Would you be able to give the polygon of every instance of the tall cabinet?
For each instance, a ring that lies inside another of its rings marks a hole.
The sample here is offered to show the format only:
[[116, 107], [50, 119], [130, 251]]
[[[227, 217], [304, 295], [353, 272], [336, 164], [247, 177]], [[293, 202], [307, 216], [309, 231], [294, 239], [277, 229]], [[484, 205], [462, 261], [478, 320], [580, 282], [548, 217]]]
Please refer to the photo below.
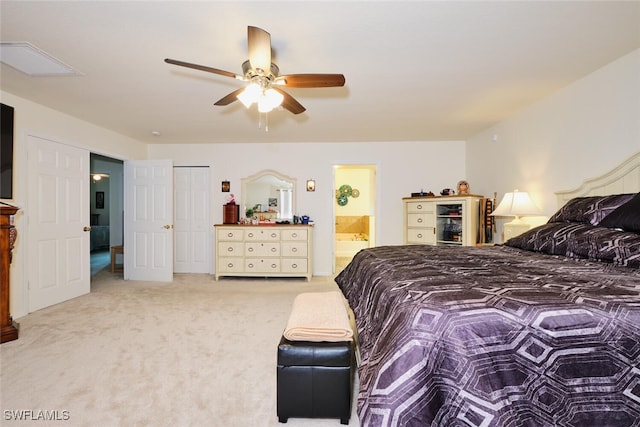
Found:
[[471, 195], [467, 196], [415, 197], [403, 198], [404, 214], [404, 244], [445, 245], [472, 246], [477, 243], [479, 220], [479, 204], [482, 196]]
[[10, 268], [13, 245], [17, 236], [16, 230], [13, 224], [13, 217], [19, 208], [8, 206], [0, 206], [0, 324], [1, 330], [0, 343], [14, 340], [18, 338], [18, 329], [17, 325], [13, 320], [10, 314]]

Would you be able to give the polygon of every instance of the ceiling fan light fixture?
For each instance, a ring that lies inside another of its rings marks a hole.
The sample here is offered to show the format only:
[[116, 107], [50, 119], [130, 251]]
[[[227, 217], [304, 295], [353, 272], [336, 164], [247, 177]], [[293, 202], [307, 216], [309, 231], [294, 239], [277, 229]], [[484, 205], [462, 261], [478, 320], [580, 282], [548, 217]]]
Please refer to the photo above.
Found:
[[264, 93], [260, 98], [258, 102], [258, 108], [259, 112], [264, 113], [270, 112], [275, 108], [279, 107], [282, 103], [284, 99], [283, 95], [273, 89], [267, 89]]
[[255, 102], [258, 102], [261, 96], [262, 88], [256, 83], [252, 83], [247, 86], [244, 91], [237, 95], [237, 99], [240, 100], [245, 107], [248, 108]]

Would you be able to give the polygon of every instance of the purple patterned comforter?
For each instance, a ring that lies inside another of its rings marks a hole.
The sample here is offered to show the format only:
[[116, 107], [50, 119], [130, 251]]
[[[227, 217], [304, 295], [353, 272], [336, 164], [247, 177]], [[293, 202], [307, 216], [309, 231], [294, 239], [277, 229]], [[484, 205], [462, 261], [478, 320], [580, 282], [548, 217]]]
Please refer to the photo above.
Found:
[[602, 263], [531, 252], [505, 246], [483, 247], [386, 246], [362, 250], [335, 279], [355, 313], [361, 354], [358, 413], [362, 426], [511, 426], [515, 427], [538, 426], [640, 426], [640, 270]]

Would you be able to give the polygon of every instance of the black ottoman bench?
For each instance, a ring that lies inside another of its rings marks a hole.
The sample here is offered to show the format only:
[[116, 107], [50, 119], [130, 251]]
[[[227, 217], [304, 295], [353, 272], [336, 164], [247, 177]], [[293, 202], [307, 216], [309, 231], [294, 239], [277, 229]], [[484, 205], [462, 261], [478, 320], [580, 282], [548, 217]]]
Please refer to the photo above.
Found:
[[277, 365], [277, 415], [280, 423], [286, 423], [289, 417], [312, 418], [339, 418], [342, 424], [349, 424], [351, 411], [353, 380], [355, 362], [353, 341], [331, 342], [289, 341], [283, 335], [278, 346]]

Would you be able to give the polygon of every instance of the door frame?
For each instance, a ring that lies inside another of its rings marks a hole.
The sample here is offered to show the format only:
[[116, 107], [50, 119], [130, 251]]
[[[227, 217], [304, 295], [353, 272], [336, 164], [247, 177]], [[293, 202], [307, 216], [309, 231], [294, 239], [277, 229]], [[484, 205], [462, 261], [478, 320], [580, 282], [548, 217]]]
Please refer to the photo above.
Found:
[[[373, 171], [375, 177], [374, 181], [375, 199], [373, 203], [374, 209], [374, 213], [369, 215], [375, 217], [375, 222], [372, 229], [374, 234], [372, 242], [375, 246], [379, 232], [379, 226], [382, 222], [380, 215], [380, 201], [379, 192], [381, 175], [380, 170], [381, 168], [379, 164], [374, 162], [367, 162], [365, 163], [337, 163], [332, 166], [332, 176], [333, 188], [336, 189], [341, 185], [336, 180], [336, 173], [339, 168], [367, 169]], [[337, 205], [334, 191], [332, 191], [332, 243], [331, 247], [332, 261], [332, 274], [336, 274], [336, 213]]]

